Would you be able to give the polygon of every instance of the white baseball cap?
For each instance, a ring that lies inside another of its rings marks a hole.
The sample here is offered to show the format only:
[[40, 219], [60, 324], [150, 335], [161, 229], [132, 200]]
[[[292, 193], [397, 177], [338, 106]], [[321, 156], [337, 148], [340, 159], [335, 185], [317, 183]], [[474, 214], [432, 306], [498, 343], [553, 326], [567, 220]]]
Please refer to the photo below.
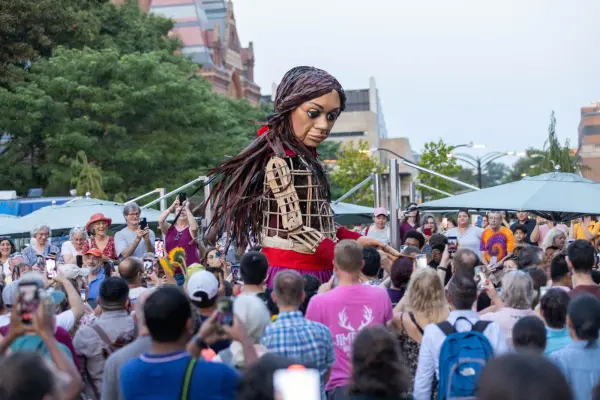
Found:
[[78, 277], [85, 277], [90, 274], [90, 270], [87, 268], [81, 268], [74, 264], [66, 264], [58, 266], [58, 270], [65, 278], [70, 279], [75, 279]]
[[194, 301], [202, 302], [216, 297], [219, 286], [219, 282], [213, 274], [205, 270], [193, 273], [188, 280], [186, 287], [189, 298]]

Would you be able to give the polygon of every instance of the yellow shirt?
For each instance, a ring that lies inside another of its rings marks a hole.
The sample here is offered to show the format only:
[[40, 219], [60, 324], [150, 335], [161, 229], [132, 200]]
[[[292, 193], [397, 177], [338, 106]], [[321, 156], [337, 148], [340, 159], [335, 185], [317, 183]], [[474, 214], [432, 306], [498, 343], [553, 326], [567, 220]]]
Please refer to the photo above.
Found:
[[[574, 227], [575, 237], [576, 235], [576, 240], [588, 240], [584, 232], [583, 227], [581, 223], [577, 223]], [[589, 225], [587, 229], [595, 235], [600, 236], [600, 223], [592, 221]], [[594, 241], [594, 243], [598, 241], [598, 237]]]

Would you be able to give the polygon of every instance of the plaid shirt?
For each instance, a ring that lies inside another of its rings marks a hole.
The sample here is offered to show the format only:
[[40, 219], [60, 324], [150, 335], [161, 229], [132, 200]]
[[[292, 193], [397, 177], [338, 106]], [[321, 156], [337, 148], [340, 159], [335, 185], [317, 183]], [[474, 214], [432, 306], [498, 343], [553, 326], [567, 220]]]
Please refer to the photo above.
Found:
[[267, 327], [260, 343], [266, 347], [268, 351], [291, 359], [309, 367], [318, 369], [321, 376], [321, 392], [324, 399], [324, 376], [335, 361], [334, 343], [330, 330], [323, 324], [305, 319], [300, 311], [280, 313], [275, 321]]

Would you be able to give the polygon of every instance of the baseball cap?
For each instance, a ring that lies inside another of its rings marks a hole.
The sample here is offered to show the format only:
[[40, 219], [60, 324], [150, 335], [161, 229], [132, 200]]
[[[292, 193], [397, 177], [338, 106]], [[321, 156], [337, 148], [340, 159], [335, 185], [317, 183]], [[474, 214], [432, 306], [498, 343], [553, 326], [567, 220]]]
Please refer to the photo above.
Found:
[[85, 277], [90, 274], [90, 270], [87, 268], [80, 268], [74, 264], [66, 264], [58, 266], [58, 270], [65, 278], [70, 279], [75, 279], [78, 277]]
[[377, 207], [379, 208], [375, 208], [373, 215], [376, 217], [380, 215], [385, 215], [386, 217], [388, 213], [386, 209], [382, 207]]
[[96, 248], [91, 248], [85, 253], [86, 255], [89, 254], [93, 255], [97, 257], [102, 257], [102, 254], [100, 250]]
[[189, 279], [194, 273], [205, 270], [205, 267], [202, 265], [198, 263], [194, 263], [187, 267], [187, 278]]
[[219, 282], [213, 274], [207, 271], [199, 271], [191, 275], [186, 285], [188, 296], [191, 300], [201, 302], [215, 298], [218, 292]]

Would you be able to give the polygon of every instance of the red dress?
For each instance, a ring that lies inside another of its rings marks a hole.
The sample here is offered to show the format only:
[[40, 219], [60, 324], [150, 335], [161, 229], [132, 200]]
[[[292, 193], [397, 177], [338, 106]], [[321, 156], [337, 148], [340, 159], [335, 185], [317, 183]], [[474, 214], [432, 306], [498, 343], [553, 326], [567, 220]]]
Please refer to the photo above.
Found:
[[[108, 242], [106, 246], [102, 252], [102, 255], [107, 257], [112, 260], [116, 260], [117, 256], [115, 246], [114, 237], [109, 236]], [[91, 248], [99, 248], [96, 243], [95, 239], [92, 235], [92, 237], [83, 243], [82, 253], [84, 254]]]

